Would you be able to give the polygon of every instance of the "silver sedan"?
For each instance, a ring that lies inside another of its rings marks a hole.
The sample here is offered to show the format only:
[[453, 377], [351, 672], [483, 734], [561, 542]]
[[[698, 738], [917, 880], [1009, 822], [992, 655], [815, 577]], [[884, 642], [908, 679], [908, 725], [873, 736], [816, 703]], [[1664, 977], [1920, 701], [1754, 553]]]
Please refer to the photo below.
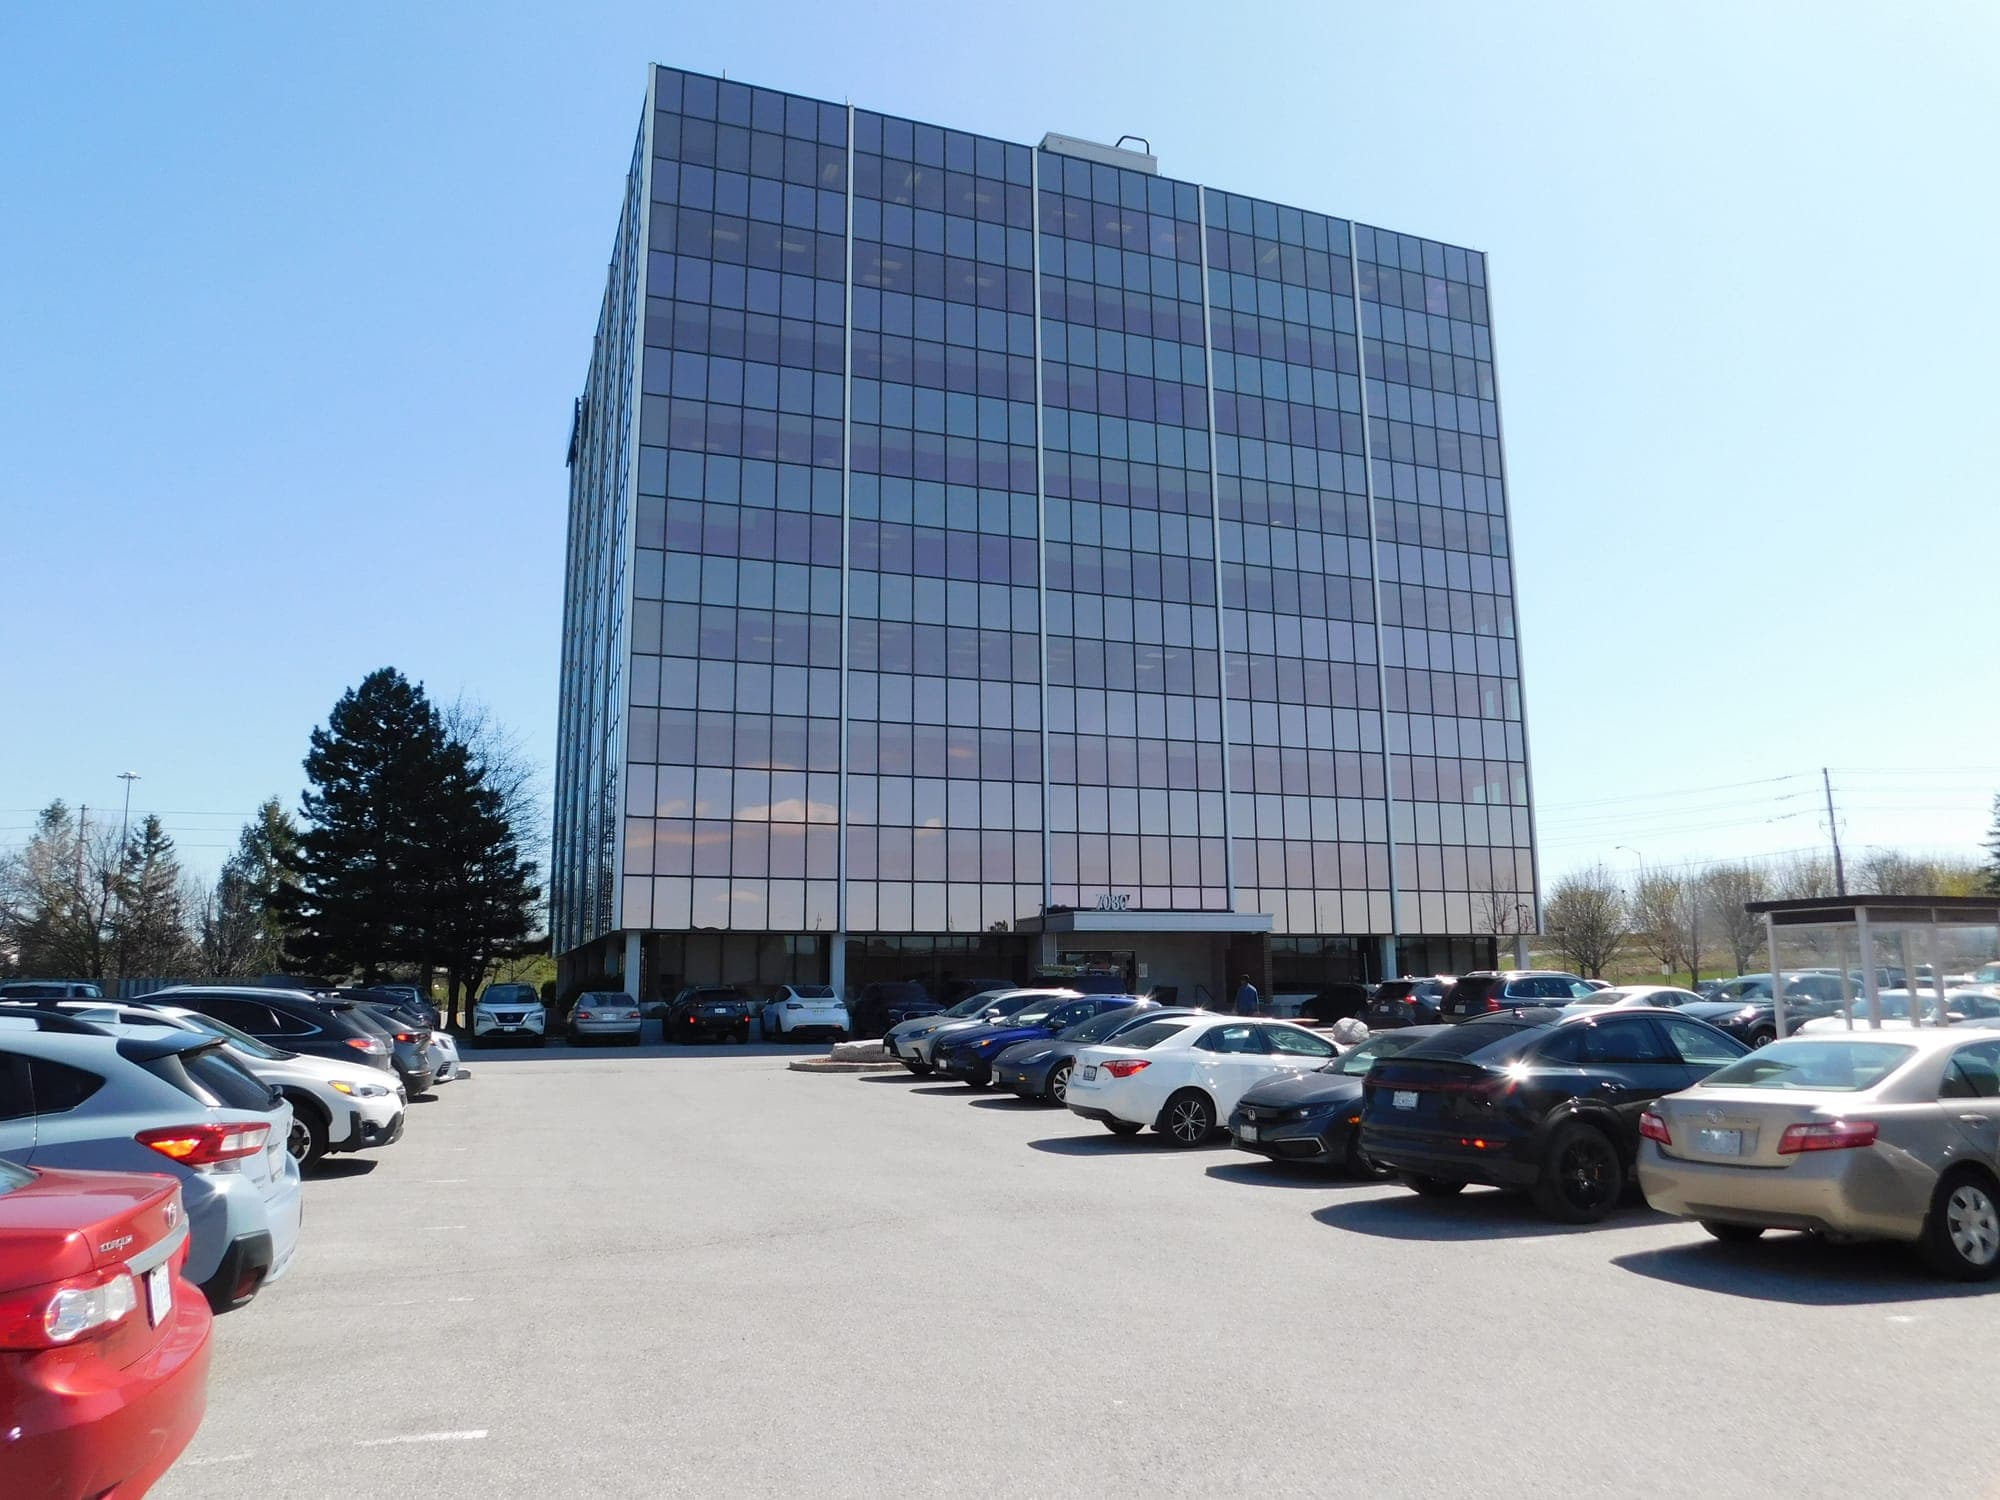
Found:
[[1691, 1089], [1661, 1099], [1641, 1116], [1638, 1179], [1650, 1204], [1663, 1212], [1697, 1219], [1710, 1234], [1727, 1241], [1750, 1240], [1776, 1228], [1910, 1242], [1940, 1274], [1971, 1281], [2000, 1274], [2000, 1036], [1966, 1028], [1824, 1033], [1782, 1039], [1719, 1070]]

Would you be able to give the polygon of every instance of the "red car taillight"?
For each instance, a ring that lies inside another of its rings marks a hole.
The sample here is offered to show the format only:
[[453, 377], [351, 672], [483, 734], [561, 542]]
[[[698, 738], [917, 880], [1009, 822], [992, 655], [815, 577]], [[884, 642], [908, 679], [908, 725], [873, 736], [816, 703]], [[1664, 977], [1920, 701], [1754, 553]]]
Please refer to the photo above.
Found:
[[1835, 1121], [1830, 1123], [1795, 1124], [1786, 1128], [1776, 1149], [1779, 1154], [1795, 1154], [1817, 1151], [1851, 1149], [1869, 1146], [1877, 1142], [1878, 1126], [1874, 1121]]
[[139, 1132], [135, 1137], [138, 1142], [182, 1164], [196, 1166], [253, 1156], [266, 1148], [271, 1127], [264, 1123], [234, 1124], [207, 1123], [195, 1125], [155, 1128]]
[[1113, 1061], [1105, 1064], [1105, 1071], [1114, 1077], [1122, 1079], [1129, 1077], [1150, 1066], [1149, 1060], [1128, 1059]]
[[1662, 1117], [1652, 1111], [1645, 1111], [1640, 1115], [1638, 1128], [1640, 1136], [1664, 1146], [1672, 1144], [1671, 1134]]
[[0, 1300], [0, 1349], [42, 1349], [60, 1347], [114, 1327], [137, 1308], [137, 1287], [132, 1276], [123, 1267], [80, 1276]]
[[592, 1021], [596, 1018], [593, 1012], [585, 1010], [576, 1012], [576, 1018], [580, 1021]]

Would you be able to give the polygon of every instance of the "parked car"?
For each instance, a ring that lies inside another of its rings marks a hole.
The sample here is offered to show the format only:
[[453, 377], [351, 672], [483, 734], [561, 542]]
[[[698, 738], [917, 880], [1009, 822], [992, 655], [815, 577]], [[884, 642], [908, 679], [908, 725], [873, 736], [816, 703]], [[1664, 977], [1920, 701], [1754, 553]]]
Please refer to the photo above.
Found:
[[1377, 1034], [1313, 1072], [1286, 1074], [1260, 1082], [1245, 1092], [1227, 1122], [1234, 1144], [1276, 1161], [1338, 1166], [1353, 1176], [1380, 1175], [1382, 1170], [1363, 1156], [1359, 1140], [1363, 1080], [1379, 1059], [1401, 1053], [1436, 1034], [1441, 1029], [1437, 1024], [1394, 1028]]
[[949, 1007], [975, 995], [1018, 988], [1012, 980], [1001, 978], [984, 978], [972, 977], [947, 979], [939, 986], [936, 997], [940, 1004]]
[[754, 1002], [746, 992], [736, 986], [700, 986], [682, 991], [670, 1008], [665, 1024], [667, 1041], [678, 1044], [725, 1038], [747, 1044], [753, 1027]]
[[103, 998], [102, 987], [94, 982], [59, 980], [15, 980], [0, 983], [0, 1000], [31, 1001], [46, 1000]]
[[1679, 1008], [1686, 1005], [1704, 1003], [1698, 993], [1678, 987], [1659, 985], [1621, 985], [1594, 989], [1568, 1002], [1567, 1009], [1574, 1011], [1600, 1010], [1618, 1008]]
[[347, 1002], [322, 1000], [321, 1004], [351, 1004], [354, 1018], [374, 1028], [390, 1047], [392, 1066], [410, 1098], [418, 1097], [428, 1090], [434, 1079], [431, 1048], [432, 1034], [428, 1028], [411, 1023], [386, 1006], [368, 1001]]
[[[1978, 1029], [1987, 1028], [2000, 1021], [2000, 998], [1989, 988], [1948, 991], [1945, 997], [1947, 1024]], [[1936, 993], [1926, 988], [1913, 995], [1909, 990], [1877, 991], [1884, 1030], [1914, 1030], [1910, 1017], [1913, 998], [1923, 1027], [1936, 1024]], [[1874, 1030], [1872, 1014], [1865, 996], [1856, 995], [1849, 1010], [1834, 1008], [1830, 1013], [1818, 1014], [1793, 1028], [1792, 1035], [1837, 1035], [1853, 1031]]]
[[1064, 1101], [1078, 1116], [1099, 1121], [1118, 1134], [1132, 1134], [1150, 1125], [1171, 1145], [1184, 1148], [1201, 1145], [1232, 1112], [1245, 1091], [1273, 1075], [1319, 1068], [1339, 1054], [1334, 1044], [1317, 1033], [1288, 1021], [1199, 1016], [1148, 1021], [1106, 1043], [1080, 1048]]
[[1361, 1151], [1427, 1197], [1450, 1196], [1473, 1181], [1531, 1194], [1549, 1216], [1575, 1223], [1597, 1221], [1615, 1208], [1631, 1178], [1641, 1111], [1665, 1094], [1677, 1092], [1746, 1053], [1742, 1042], [1676, 1011], [1618, 1009], [1606, 1012], [1519, 1011], [1458, 1023], [1401, 1054], [1378, 1061], [1363, 1082]]
[[416, 986], [377, 985], [334, 991], [335, 997], [362, 1000], [387, 1009], [405, 1023], [428, 1030], [430, 1038], [427, 1060], [431, 1068], [433, 1084], [457, 1080], [461, 1075], [461, 1062], [456, 1040], [442, 1029], [442, 1018], [437, 1008], [427, 1000]]
[[546, 1046], [548, 1023], [546, 1008], [535, 985], [523, 983], [494, 983], [486, 986], [474, 1006], [473, 1039], [489, 1046], [502, 1040], [524, 1045]]
[[1935, 1272], [1961, 1280], [1987, 1279], [2000, 1272], [2000, 1038], [1941, 1028], [1900, 1032], [1796, 1037], [1780, 1040], [1711, 1075], [1685, 1092], [1660, 1099], [1642, 1117], [1638, 1176], [1650, 1204], [1664, 1212], [1698, 1220], [1708, 1233], [1725, 1241], [1751, 1241], [1770, 1229], [1805, 1230], [1899, 1241], [1916, 1246]]
[[638, 1003], [632, 996], [621, 992], [589, 991], [578, 995], [571, 1009], [567, 1026], [567, 1039], [574, 1046], [588, 1042], [620, 1040], [633, 1047], [640, 1044], [643, 1031], [643, 1015]]
[[[1785, 995], [1788, 1010], [1840, 1005], [1844, 992], [1842, 979], [1838, 973], [1824, 972], [1787, 973]], [[1707, 997], [1716, 1002], [1772, 1001], [1772, 977], [1768, 972], [1737, 976], [1721, 981]], [[1861, 993], [1865, 981], [1857, 970], [1849, 979], [1855, 994]]]
[[0, 1472], [11, 1497], [139, 1496], [146, 1492], [188, 1445], [205, 1413], [213, 1318], [198, 1290], [183, 1277], [190, 1238], [178, 1182], [160, 1174], [35, 1170], [0, 1161], [0, 1413]]
[[1195, 1008], [1165, 1008], [1143, 997], [1130, 1006], [1110, 1010], [1049, 1037], [1018, 1042], [999, 1051], [993, 1061], [995, 1084], [1020, 1096], [1065, 1104], [1067, 1088], [1077, 1051], [1086, 1046], [1110, 1042], [1121, 1033], [1149, 1020], [1204, 1014]]
[[273, 1047], [210, 1016], [182, 1007], [156, 1007], [110, 1001], [60, 1001], [40, 1007], [100, 1023], [193, 1032], [222, 1038], [232, 1057], [257, 1079], [278, 1090], [292, 1106], [293, 1114], [286, 1144], [289, 1152], [303, 1169], [327, 1154], [373, 1149], [393, 1144], [403, 1132], [406, 1095], [401, 1083], [362, 1063], [307, 1056]]
[[1441, 1006], [1447, 990], [1455, 981], [1455, 976], [1437, 976], [1426, 978], [1406, 976], [1398, 979], [1386, 980], [1377, 985], [1359, 1015], [1371, 1030], [1437, 1024], [1442, 1018]]
[[286, 1151], [292, 1107], [228, 1056], [220, 1037], [100, 1025], [51, 1011], [0, 1014], [0, 1157], [37, 1170], [46, 1168], [165, 1173], [179, 1180], [192, 1239], [186, 1271], [217, 1311], [245, 1303], [288, 1270], [298, 1239], [302, 1198], [298, 1165]]
[[774, 987], [760, 1015], [763, 1035], [769, 1040], [788, 1040], [804, 1036], [820, 1036], [832, 1040], [845, 1039], [852, 1027], [847, 1007], [828, 984], [792, 984]]
[[887, 1029], [882, 1039], [888, 1058], [901, 1062], [910, 1072], [921, 1075], [931, 1072], [936, 1045], [947, 1036], [1017, 1012], [1030, 1005], [1049, 998], [1077, 998], [1079, 993], [1068, 989], [1026, 988], [979, 993], [966, 998], [947, 1010], [908, 1018]]
[[245, 987], [175, 986], [134, 998], [132, 1003], [144, 1006], [183, 1008], [213, 1017], [272, 1046], [301, 1054], [361, 1063], [393, 1074], [392, 1046], [379, 1027], [356, 1015], [350, 1002], [320, 1000], [305, 992]]
[[1440, 1008], [1444, 1020], [1455, 1021], [1519, 1006], [1564, 1005], [1593, 991], [1593, 985], [1576, 975], [1558, 971], [1511, 970], [1507, 971], [1478, 971], [1459, 977], [1446, 992]]
[[912, 981], [878, 981], [864, 985], [850, 1008], [854, 1035], [858, 1037], [880, 1037], [903, 1020], [938, 1013], [947, 1008], [931, 997], [922, 985]]
[[933, 1071], [944, 1077], [960, 1079], [975, 1089], [984, 1089], [994, 1081], [994, 1066], [999, 1053], [1016, 1042], [1051, 1039], [1071, 1027], [1110, 1011], [1128, 1011], [1140, 998], [1132, 995], [1099, 995], [1083, 996], [1053, 995], [1027, 1004], [1010, 1016], [997, 1017], [964, 1030], [947, 1033], [932, 1048]]

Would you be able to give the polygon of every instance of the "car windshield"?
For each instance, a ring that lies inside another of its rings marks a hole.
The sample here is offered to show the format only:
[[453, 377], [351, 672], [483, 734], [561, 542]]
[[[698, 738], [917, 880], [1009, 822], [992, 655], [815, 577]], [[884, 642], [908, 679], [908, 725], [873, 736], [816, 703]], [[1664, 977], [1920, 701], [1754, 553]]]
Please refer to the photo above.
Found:
[[1574, 1007], [1592, 1007], [1615, 1006], [1631, 997], [1638, 992], [1628, 989], [1617, 987], [1591, 991], [1575, 998], [1569, 1003]]
[[1054, 1005], [1043, 1003], [1024, 1008], [1009, 1018], [1009, 1024], [1025, 1027], [1045, 1026], [1056, 1009]]
[[1116, 1037], [1111, 1044], [1118, 1047], [1145, 1050], [1187, 1029], [1189, 1022], [1183, 1020], [1164, 1020], [1142, 1024]]
[[1831, 1092], [1854, 1092], [1872, 1088], [1908, 1061], [1917, 1050], [1912, 1046], [1871, 1040], [1828, 1040], [1798, 1038], [1779, 1041], [1751, 1053], [1709, 1075], [1699, 1086]]
[[989, 1018], [996, 1019], [1015, 1016], [1031, 1005], [1046, 1004], [1046, 997], [1031, 995], [1024, 995], [1005, 998], [989, 1002], [980, 1013]]
[[183, 1011], [176, 1013], [179, 1019], [201, 1030], [222, 1038], [244, 1054], [266, 1061], [283, 1061], [293, 1059], [297, 1054], [277, 1048], [247, 1034], [227, 1023], [197, 1012]]
[[489, 986], [481, 997], [481, 1004], [525, 1004], [538, 1002], [538, 995], [534, 987], [526, 984], [502, 984]]
[[991, 992], [983, 992], [967, 997], [945, 1010], [942, 1015], [957, 1018], [968, 1018], [981, 1013], [991, 1004]]
[[1378, 1059], [1406, 1051], [1426, 1039], [1422, 1037], [1411, 1037], [1394, 1032], [1388, 1032], [1373, 1036], [1318, 1071], [1354, 1076], [1364, 1076]]
[[1122, 1007], [1101, 1013], [1072, 1026], [1060, 1034], [1063, 1040], [1089, 1042], [1109, 1036], [1119, 1028], [1134, 1023], [1135, 1013], [1131, 1007]]
[[1463, 1022], [1429, 1037], [1409, 1049], [1409, 1056], [1454, 1059], [1469, 1059], [1490, 1049], [1497, 1049], [1503, 1053], [1518, 1050], [1520, 1045], [1545, 1029], [1544, 1023], [1507, 1017], [1496, 1017], [1492, 1019]]

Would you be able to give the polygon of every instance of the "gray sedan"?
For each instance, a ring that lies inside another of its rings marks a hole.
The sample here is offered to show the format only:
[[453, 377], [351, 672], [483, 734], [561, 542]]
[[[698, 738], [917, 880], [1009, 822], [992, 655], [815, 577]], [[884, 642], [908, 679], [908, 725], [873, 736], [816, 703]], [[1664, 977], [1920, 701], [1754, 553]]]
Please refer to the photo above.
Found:
[[635, 1046], [640, 1043], [643, 1024], [643, 1013], [638, 1003], [632, 996], [619, 992], [585, 992], [577, 997], [568, 1022], [568, 1039], [573, 1046], [593, 1042], [620, 1042]]

